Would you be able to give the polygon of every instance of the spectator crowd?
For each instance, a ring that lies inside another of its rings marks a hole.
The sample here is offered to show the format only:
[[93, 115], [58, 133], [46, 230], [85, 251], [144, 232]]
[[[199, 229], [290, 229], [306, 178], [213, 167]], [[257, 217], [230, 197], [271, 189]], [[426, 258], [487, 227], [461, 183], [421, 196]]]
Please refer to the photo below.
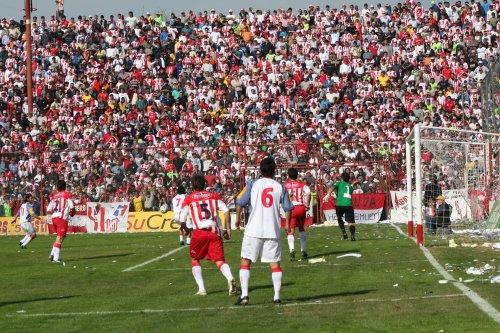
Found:
[[46, 200], [56, 179], [64, 178], [77, 196], [94, 201], [130, 200], [141, 196], [146, 209], [156, 209], [194, 172], [205, 172], [210, 187], [233, 196], [259, 160], [268, 155], [275, 156], [279, 163], [305, 165], [303, 174], [313, 185], [319, 176], [327, 183], [338, 175], [338, 163], [350, 165], [359, 191], [398, 189], [404, 186], [404, 139], [418, 121], [426, 125], [482, 130], [483, 124], [479, 86], [498, 55], [498, 1], [433, 2], [429, 8], [413, 1], [392, 5], [344, 5], [340, 8], [311, 6], [297, 11], [291, 9], [261, 10], [250, 8], [238, 12], [192, 11], [168, 15], [159, 13], [137, 16], [133, 13], [55, 18], [38, 17], [32, 19], [34, 113], [28, 114], [25, 81], [25, 51], [24, 22], [5, 18], [0, 20], [0, 209], [14, 211], [23, 192], [39, 193]]

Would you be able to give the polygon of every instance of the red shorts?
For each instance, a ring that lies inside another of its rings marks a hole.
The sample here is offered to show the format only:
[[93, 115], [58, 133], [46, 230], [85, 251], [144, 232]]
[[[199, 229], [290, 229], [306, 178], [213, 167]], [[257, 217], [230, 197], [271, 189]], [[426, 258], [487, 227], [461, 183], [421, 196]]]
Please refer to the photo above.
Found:
[[299, 227], [303, 227], [305, 223], [306, 215], [306, 211], [307, 213], [306, 207], [303, 205], [297, 205], [296, 207], [295, 205], [291, 213], [290, 226], [293, 229]]
[[66, 236], [68, 229], [68, 221], [65, 220], [61, 218], [52, 218], [52, 224], [54, 225], [56, 232], [57, 236], [63, 237], [67, 237]]
[[224, 254], [223, 243], [222, 239], [219, 235], [207, 230], [193, 229], [190, 247], [190, 254], [192, 259], [198, 260], [205, 259], [209, 260], [213, 262], [220, 261], [225, 261]]

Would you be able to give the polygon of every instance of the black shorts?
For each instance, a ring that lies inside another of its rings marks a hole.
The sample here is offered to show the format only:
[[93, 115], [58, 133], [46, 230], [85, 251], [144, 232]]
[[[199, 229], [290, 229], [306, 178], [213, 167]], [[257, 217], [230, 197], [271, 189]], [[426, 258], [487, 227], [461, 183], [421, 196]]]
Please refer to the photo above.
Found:
[[345, 214], [345, 221], [349, 223], [355, 223], [354, 212], [354, 210], [352, 206], [337, 206], [336, 208], [336, 212], [338, 219], [341, 219], [344, 215]]

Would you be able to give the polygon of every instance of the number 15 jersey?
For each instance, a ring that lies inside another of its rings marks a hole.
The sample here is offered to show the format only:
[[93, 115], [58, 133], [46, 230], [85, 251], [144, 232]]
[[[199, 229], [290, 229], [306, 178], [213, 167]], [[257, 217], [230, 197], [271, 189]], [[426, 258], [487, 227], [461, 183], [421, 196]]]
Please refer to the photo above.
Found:
[[259, 238], [276, 239], [280, 237], [280, 229], [281, 225], [280, 216], [280, 205], [285, 212], [292, 211], [293, 207], [290, 201], [288, 193], [282, 184], [270, 178], [261, 178], [253, 182], [248, 182], [246, 186], [237, 197], [236, 204], [240, 206], [245, 206], [250, 205], [250, 213], [248, 221], [245, 227], [245, 235], [252, 237]]
[[194, 229], [209, 229], [220, 228], [220, 222], [218, 218], [218, 211], [225, 213], [229, 211], [228, 207], [226, 205], [220, 198], [219, 194], [206, 191], [197, 191], [188, 195], [184, 200], [182, 206], [182, 210], [180, 214], [180, 222], [186, 222], [188, 215], [189, 215], [193, 223]]

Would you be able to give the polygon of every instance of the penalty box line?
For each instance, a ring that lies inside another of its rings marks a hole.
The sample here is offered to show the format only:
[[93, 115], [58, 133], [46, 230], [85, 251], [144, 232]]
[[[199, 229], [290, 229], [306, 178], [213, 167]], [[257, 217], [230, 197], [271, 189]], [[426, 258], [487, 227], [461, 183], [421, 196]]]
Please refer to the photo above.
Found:
[[[102, 311], [76, 312], [41, 313], [26, 313], [6, 314], [5, 317], [55, 317], [78, 316], [103, 316], [110, 315], [133, 314], [156, 314], [161, 313], [184, 312], [214, 311], [227, 310], [253, 309], [276, 308], [276, 305], [272, 304], [261, 304], [251, 305], [252, 304], [244, 306], [231, 306], [209, 307], [186, 308], [156, 309], [128, 310]], [[353, 300], [349, 301], [345, 300], [339, 300], [324, 302], [320, 300], [312, 302], [306, 302], [284, 303], [279, 307], [290, 307], [317, 306], [324, 306], [338, 304], [370, 303], [391, 302], [405, 302], [415, 300], [454, 298], [463, 297], [465, 294], [458, 294], [430, 295], [425, 296], [401, 298], [383, 299], [375, 298], [369, 299]]]
[[127, 272], [135, 270], [137, 268], [145, 266], [149, 264], [157, 261], [170, 256], [178, 252], [187, 246], [181, 246], [164, 254], [154, 258], [146, 261], [137, 265], [122, 270], [122, 272]]
[[[448, 272], [444, 268], [435, 258], [428, 249], [424, 246], [419, 246], [424, 255], [432, 266], [442, 275], [442, 277], [448, 280], [453, 281], [452, 284], [457, 288], [475, 304], [481, 311], [487, 315], [492, 319], [498, 323], [500, 323], [500, 312], [487, 301], [478, 294], [460, 282], [455, 280], [453, 276]], [[402, 236], [407, 236], [401, 229], [400, 227], [392, 223], [391, 224]]]

